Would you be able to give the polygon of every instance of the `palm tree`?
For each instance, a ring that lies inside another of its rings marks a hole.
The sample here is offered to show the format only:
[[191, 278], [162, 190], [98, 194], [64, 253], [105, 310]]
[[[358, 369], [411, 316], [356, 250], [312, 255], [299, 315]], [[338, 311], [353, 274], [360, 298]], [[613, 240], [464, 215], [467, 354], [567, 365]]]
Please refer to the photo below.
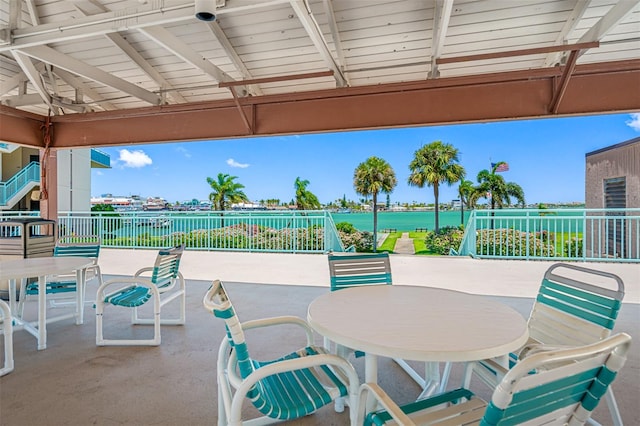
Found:
[[321, 208], [320, 203], [316, 195], [306, 189], [310, 182], [307, 180], [301, 180], [298, 176], [294, 182], [295, 194], [295, 201], [298, 210], [312, 210]]
[[435, 232], [437, 233], [439, 229], [439, 190], [440, 184], [445, 183], [449, 186], [465, 178], [466, 172], [462, 165], [459, 164], [458, 149], [449, 144], [446, 144], [441, 141], [435, 141], [420, 148], [414, 153], [414, 157], [409, 166], [411, 173], [408, 179], [409, 185], [416, 186], [421, 188], [426, 185], [433, 187], [435, 202]]
[[227, 174], [219, 173], [216, 180], [215, 180], [207, 176], [207, 182], [211, 187], [213, 191], [210, 193], [209, 198], [213, 205], [214, 209], [224, 211], [228, 203], [232, 203], [245, 202], [249, 200], [243, 191], [244, 185], [241, 184], [234, 181], [238, 176], [231, 176]]
[[475, 202], [475, 196], [474, 198], [475, 189], [472, 181], [462, 179], [458, 188], [458, 193], [460, 198], [461, 210], [461, 224], [464, 224], [464, 209], [465, 205], [468, 209], [473, 209]]
[[354, 188], [357, 193], [366, 197], [372, 195], [373, 205], [373, 251], [377, 252], [377, 197], [380, 192], [390, 194], [397, 184], [395, 173], [391, 166], [384, 159], [373, 156], [357, 166], [354, 173]]
[[506, 182], [502, 176], [495, 171], [501, 165], [505, 162], [499, 162], [494, 164], [491, 171], [487, 170], [482, 170], [478, 173], [477, 180], [479, 184], [476, 190], [480, 198], [491, 198], [491, 209], [501, 208], [511, 206], [511, 198], [516, 198], [516, 204], [524, 208], [525, 202], [524, 191], [518, 184], [511, 182]]

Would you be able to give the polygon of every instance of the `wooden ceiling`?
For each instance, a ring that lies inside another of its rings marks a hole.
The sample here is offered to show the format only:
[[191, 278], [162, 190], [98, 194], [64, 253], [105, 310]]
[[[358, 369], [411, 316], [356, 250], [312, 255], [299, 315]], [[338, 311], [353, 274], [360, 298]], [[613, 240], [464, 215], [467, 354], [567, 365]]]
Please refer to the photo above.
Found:
[[52, 147], [98, 146], [393, 127], [631, 111], [640, 110], [640, 0], [485, 0], [207, 0], [215, 21], [205, 22], [196, 18], [193, 0], [0, 0], [0, 140], [43, 147], [41, 125], [48, 117], [54, 128]]

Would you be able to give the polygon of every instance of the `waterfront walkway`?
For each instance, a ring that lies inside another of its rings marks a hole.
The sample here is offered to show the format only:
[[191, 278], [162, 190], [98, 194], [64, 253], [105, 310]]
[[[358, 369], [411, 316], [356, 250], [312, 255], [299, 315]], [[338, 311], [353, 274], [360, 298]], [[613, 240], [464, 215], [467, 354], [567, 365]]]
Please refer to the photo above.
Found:
[[399, 254], [414, 254], [415, 252], [413, 241], [413, 239], [409, 238], [409, 233], [405, 232], [397, 241], [394, 249], [394, 253]]

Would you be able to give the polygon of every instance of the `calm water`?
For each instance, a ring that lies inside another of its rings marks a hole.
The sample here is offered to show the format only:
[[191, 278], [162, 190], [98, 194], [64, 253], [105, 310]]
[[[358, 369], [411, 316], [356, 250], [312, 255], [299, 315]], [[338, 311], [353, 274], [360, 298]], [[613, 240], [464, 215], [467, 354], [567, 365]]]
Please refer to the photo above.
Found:
[[[378, 212], [378, 230], [393, 228], [405, 231], [413, 231], [417, 228], [435, 229], [435, 213], [432, 211], [425, 211], [417, 212], [413, 211], [411, 212]], [[373, 231], [373, 213], [331, 213], [335, 223], [344, 222], [348, 222], [354, 225], [359, 231]], [[439, 223], [440, 227], [449, 226], [458, 226], [461, 222], [461, 215], [459, 210], [457, 211], [441, 211], [439, 215]], [[465, 222], [469, 219], [470, 212], [465, 211]]]

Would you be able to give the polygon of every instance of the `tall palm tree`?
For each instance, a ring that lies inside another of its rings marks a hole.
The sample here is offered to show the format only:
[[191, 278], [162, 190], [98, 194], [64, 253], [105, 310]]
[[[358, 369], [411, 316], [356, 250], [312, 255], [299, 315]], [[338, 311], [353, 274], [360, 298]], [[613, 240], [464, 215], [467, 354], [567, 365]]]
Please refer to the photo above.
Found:
[[378, 157], [373, 156], [357, 166], [354, 172], [354, 188], [357, 193], [366, 197], [372, 195], [373, 205], [373, 251], [377, 252], [377, 199], [378, 193], [382, 192], [388, 194], [393, 191], [397, 183], [395, 173], [391, 166], [384, 160]]
[[236, 182], [237, 176], [231, 176], [227, 174], [219, 173], [216, 180], [207, 176], [207, 182], [211, 187], [213, 191], [209, 194], [209, 199], [212, 203], [215, 210], [225, 211], [227, 204], [249, 201], [246, 195], [242, 190], [245, 186]]
[[474, 193], [476, 192], [472, 181], [462, 179], [458, 188], [458, 192], [460, 200], [461, 210], [461, 224], [464, 224], [464, 209], [465, 205], [468, 209], [472, 209], [475, 206], [471, 203], [474, 201]]
[[515, 197], [516, 204], [524, 208], [525, 202], [524, 191], [518, 184], [511, 182], [506, 182], [504, 178], [496, 171], [499, 166], [506, 163], [502, 162], [495, 163], [491, 170], [482, 170], [478, 173], [477, 180], [479, 184], [476, 190], [481, 198], [490, 198], [491, 209], [501, 208], [511, 206], [511, 199]]
[[294, 182], [295, 194], [295, 200], [298, 210], [312, 210], [321, 208], [320, 203], [316, 195], [306, 189], [310, 182], [307, 180], [301, 180], [298, 176]]
[[409, 185], [423, 188], [425, 185], [433, 187], [435, 203], [435, 231], [438, 232], [439, 228], [439, 191], [440, 185], [444, 183], [449, 186], [465, 178], [466, 172], [462, 165], [459, 164], [458, 149], [441, 141], [435, 141], [426, 145], [415, 151], [414, 157], [409, 166], [411, 173], [408, 179]]

